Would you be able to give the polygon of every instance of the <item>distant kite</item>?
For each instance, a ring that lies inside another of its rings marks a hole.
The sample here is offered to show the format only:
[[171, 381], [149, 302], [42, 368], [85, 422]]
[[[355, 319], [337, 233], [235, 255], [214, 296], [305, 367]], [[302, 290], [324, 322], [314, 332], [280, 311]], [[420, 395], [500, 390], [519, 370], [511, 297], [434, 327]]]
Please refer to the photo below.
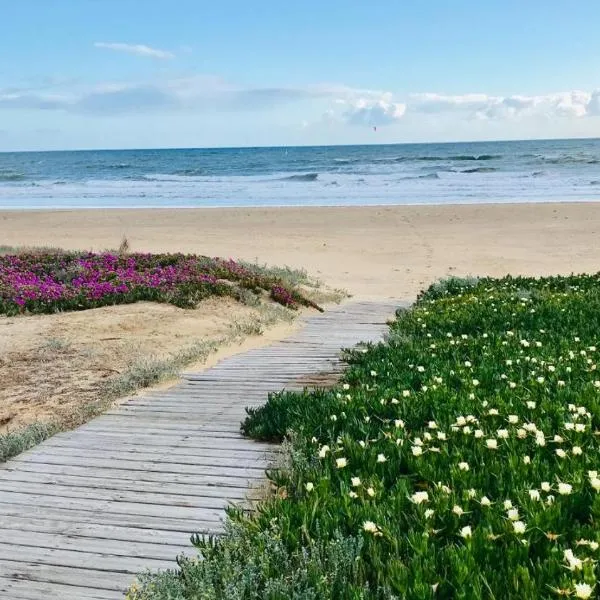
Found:
[[373, 126], [373, 131], [376, 132], [377, 131], [377, 127], [375, 126]]

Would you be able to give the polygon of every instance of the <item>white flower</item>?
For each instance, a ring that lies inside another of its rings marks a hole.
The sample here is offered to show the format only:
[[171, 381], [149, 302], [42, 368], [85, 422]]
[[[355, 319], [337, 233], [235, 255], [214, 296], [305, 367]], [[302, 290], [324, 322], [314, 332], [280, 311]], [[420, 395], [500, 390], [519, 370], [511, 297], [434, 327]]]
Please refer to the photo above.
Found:
[[467, 471], [469, 470], [469, 466], [467, 462], [461, 462], [457, 465], [460, 470]]
[[520, 439], [524, 439], [527, 435], [526, 429], [520, 428], [517, 431], [517, 437]]
[[467, 425], [466, 424], [467, 422], [464, 416], [458, 416], [456, 420], [456, 425], [461, 426]]
[[472, 382], [473, 386], [478, 387], [480, 383], [479, 380], [475, 379], [473, 379]]
[[591, 597], [593, 591], [593, 587], [586, 583], [576, 583], [574, 587], [575, 587], [575, 597], [581, 599], [587, 599]]
[[363, 523], [363, 527], [364, 531], [371, 533], [375, 533], [379, 531], [379, 529], [375, 523], [371, 521], [366, 521]]
[[513, 525], [513, 529], [516, 534], [521, 534], [525, 533], [526, 529], [526, 526], [524, 522], [520, 521], [515, 521], [511, 524]]
[[567, 454], [566, 453], [563, 449], [559, 448], [555, 450], [556, 455], [561, 458], [565, 458]]
[[483, 496], [480, 500], [480, 504], [483, 506], [487, 506], [486, 507], [491, 505], [491, 501], [490, 500], [487, 496]]
[[516, 383], [511, 381], [511, 382], [508, 383], [509, 387], [509, 388], [513, 389], [516, 388]]
[[562, 495], [568, 495], [572, 493], [572, 485], [571, 485], [567, 483], [559, 483], [558, 486], [558, 493]]
[[497, 429], [497, 434], [498, 438], [502, 439], [506, 439], [509, 437], [509, 433], [508, 430], [504, 429], [499, 429], [498, 431]]
[[422, 366], [417, 366], [417, 371], [421, 373], [425, 371], [425, 368]]
[[375, 495], [375, 490], [371, 487], [370, 487], [366, 489], [367, 493], [370, 497], [374, 497]]
[[329, 446], [325, 445], [321, 447], [321, 448], [319, 451], [319, 458], [324, 458], [326, 455], [330, 450]]
[[437, 439], [440, 440], [446, 440], [447, 438], [447, 437], [446, 433], [442, 432], [437, 432]]
[[558, 379], [557, 384], [560, 387], [564, 387], [565, 385], [565, 381], [563, 380], [559, 380]]
[[536, 489], [533, 489], [529, 490], [529, 495], [531, 499], [531, 500], [538, 501], [539, 501], [541, 497], [539, 491]]
[[406, 398], [410, 396], [410, 391], [408, 390], [403, 390], [402, 395], [405, 399]]
[[535, 437], [535, 441], [536, 445], [541, 446], [543, 446], [542, 447], [546, 445], [546, 441], [543, 432], [539, 431], [536, 431]]
[[539, 378], [538, 376], [536, 381], [541, 384], [542, 382], [543, 384], [545, 380], [543, 376], [542, 378], [541, 375]]
[[518, 521], [519, 517], [518, 509], [514, 508], [512, 508], [507, 511], [507, 516], [509, 520], [514, 521]]
[[580, 433], [585, 431], [586, 427], [586, 425], [582, 423], [577, 423], [575, 426], [575, 431]]
[[464, 364], [464, 366], [468, 368], [472, 366], [472, 363], [469, 361], [465, 361]]
[[420, 504], [424, 502], [428, 502], [429, 500], [428, 492], [426, 491], [418, 491], [413, 494], [410, 498], [411, 501], [416, 504]]
[[374, 377], [377, 376], [377, 372], [373, 370], [371, 370], [370, 373], [370, 375]]
[[575, 455], [580, 455], [583, 453], [582, 448], [578, 446], [574, 446], [572, 449], [572, 454]]
[[474, 498], [476, 495], [476, 490], [472, 488], [470, 488], [467, 492], [468, 497], [470, 498]]
[[526, 404], [527, 408], [531, 409], [535, 409], [536, 407], [536, 403], [533, 401], [527, 401]]
[[361, 485], [361, 481], [359, 477], [352, 477], [351, 480], [351, 484], [353, 487], [357, 487]]
[[307, 492], [309, 492], [313, 491], [314, 487], [314, 485], [312, 482], [308, 482], [306, 483], [305, 484], [305, 488]]
[[505, 363], [508, 366], [512, 366], [513, 362], [512, 360], [506, 360]]
[[361, 440], [358, 442], [361, 447], [361, 448], [365, 448], [366, 446], [366, 444], [364, 440]]
[[523, 461], [526, 465], [530, 464], [531, 460], [530, 456], [526, 455], [523, 457]]
[[429, 421], [428, 424], [428, 428], [431, 429], [437, 429], [437, 423], [434, 421]]
[[458, 505], [454, 505], [453, 509], [452, 510], [453, 513], [459, 516], [461, 516], [464, 514], [464, 510]]
[[513, 507], [512, 502], [508, 499], [504, 501], [503, 504], [505, 510], [509, 510]]
[[395, 428], [404, 428], [405, 425], [403, 420], [399, 419], [394, 420], [394, 422]]
[[495, 416], [499, 414], [499, 411], [497, 410], [498, 409], [492, 408], [488, 410], [488, 415], [493, 416]]
[[349, 495], [349, 497], [354, 499], [358, 497], [357, 493], [353, 491], [350, 491], [348, 495]]
[[551, 491], [551, 487], [549, 482], [545, 481], [543, 482], [542, 482], [540, 486], [541, 488], [544, 492], [548, 492]]
[[575, 426], [575, 424], [571, 422], [566, 422], [565, 425], [564, 424], [566, 430], [574, 430]]
[[424, 512], [425, 519], [426, 518], [431, 518], [434, 514], [434, 510], [432, 509], [426, 509]]
[[573, 551], [570, 549], [566, 549], [563, 553], [564, 560], [568, 563], [568, 568], [573, 571], [576, 570], [581, 570], [583, 567], [583, 561], [574, 555]]
[[343, 384], [342, 388], [344, 389], [342, 390], [349, 390], [350, 387], [348, 383], [344, 383], [346, 384]]
[[386, 462], [387, 459], [386, 459], [385, 455], [380, 453], [377, 457], [377, 463], [382, 463]]
[[588, 470], [587, 474], [590, 479], [597, 478], [598, 476], [598, 472], [595, 470]]
[[464, 526], [460, 531], [460, 535], [464, 538], [466, 539], [471, 537], [472, 535], [472, 530], [470, 526]]
[[411, 450], [414, 457], [415, 456], [419, 456], [423, 454], [423, 450], [421, 446], [412, 446]]
[[557, 443], [561, 443], [565, 440], [559, 435], [555, 435], [553, 439], [554, 442]]
[[468, 397], [470, 400], [474, 400], [475, 399], [475, 395], [474, 393], [470, 393]]
[[493, 439], [487, 439], [486, 441], [486, 445], [488, 449], [497, 449], [498, 446], [497, 441], [498, 440], [491, 438]]
[[509, 415], [508, 418], [508, 422], [511, 424], [517, 424], [519, 421], [519, 417], [516, 415]]
[[482, 430], [478, 429], [474, 431], [474, 437], [480, 439], [478, 438], [482, 438], [484, 436], [484, 432]]

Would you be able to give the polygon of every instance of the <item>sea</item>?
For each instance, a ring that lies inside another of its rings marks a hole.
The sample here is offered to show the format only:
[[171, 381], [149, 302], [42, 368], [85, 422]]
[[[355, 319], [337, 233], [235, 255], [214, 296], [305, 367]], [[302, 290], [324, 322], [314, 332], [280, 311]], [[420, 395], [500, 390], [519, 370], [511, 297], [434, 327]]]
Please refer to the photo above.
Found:
[[463, 204], [523, 202], [600, 201], [600, 139], [566, 140], [508, 141], [462, 143], [292, 147], [59, 151], [0, 153], [0, 209], [70, 209], [74, 208], [319, 206]]

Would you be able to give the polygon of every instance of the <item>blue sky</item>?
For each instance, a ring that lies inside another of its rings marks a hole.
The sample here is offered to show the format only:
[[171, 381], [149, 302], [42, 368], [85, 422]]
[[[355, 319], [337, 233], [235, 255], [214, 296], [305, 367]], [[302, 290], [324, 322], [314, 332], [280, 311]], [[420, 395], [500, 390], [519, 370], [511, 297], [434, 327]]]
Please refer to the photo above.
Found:
[[301, 2], [226, 0], [211, 3], [203, 0], [3, 0], [0, 18], [0, 150], [319, 144], [600, 136], [600, 1], [582, 0], [575, 5], [555, 0], [403, 0], [305, 0]]

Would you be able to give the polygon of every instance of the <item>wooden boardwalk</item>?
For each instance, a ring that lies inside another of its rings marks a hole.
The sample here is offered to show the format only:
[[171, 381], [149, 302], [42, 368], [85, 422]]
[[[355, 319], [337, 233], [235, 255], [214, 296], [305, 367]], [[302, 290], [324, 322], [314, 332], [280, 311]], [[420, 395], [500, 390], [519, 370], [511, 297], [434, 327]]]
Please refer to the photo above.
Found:
[[221, 533], [226, 505], [244, 500], [250, 487], [260, 484], [275, 447], [242, 438], [238, 430], [246, 406], [263, 404], [268, 392], [304, 386], [313, 374], [339, 370], [338, 349], [380, 338], [398, 303], [348, 303], [323, 314], [306, 318], [303, 329], [284, 341], [226, 359], [207, 371], [187, 375], [177, 386], [136, 397], [74, 431], [60, 434], [0, 466], [0, 598], [8, 600], [104, 600], [121, 598], [140, 570], [175, 567], [174, 558], [184, 552], [194, 554], [189, 541], [191, 532]]

